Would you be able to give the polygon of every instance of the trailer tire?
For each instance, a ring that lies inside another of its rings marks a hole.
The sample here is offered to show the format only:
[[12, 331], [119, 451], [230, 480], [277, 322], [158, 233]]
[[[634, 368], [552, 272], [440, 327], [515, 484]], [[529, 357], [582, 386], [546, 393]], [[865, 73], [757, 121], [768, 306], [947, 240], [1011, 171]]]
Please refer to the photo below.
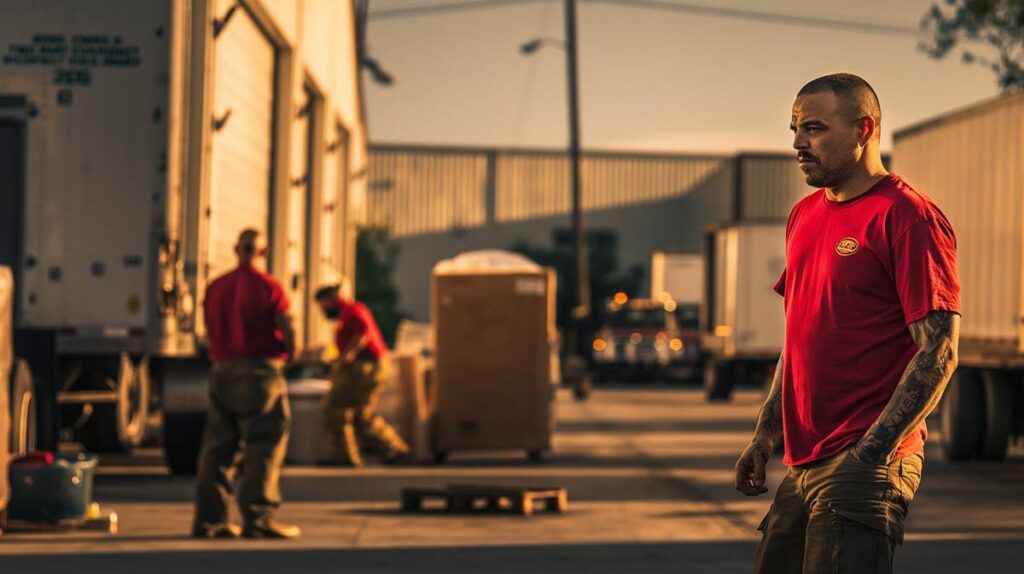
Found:
[[983, 437], [984, 399], [983, 386], [977, 369], [960, 368], [952, 376], [941, 404], [941, 441], [944, 453], [949, 460], [967, 460], [977, 457], [981, 450]]
[[10, 389], [11, 421], [10, 450], [12, 454], [17, 455], [36, 450], [37, 440], [37, 406], [31, 369], [26, 361], [18, 359], [15, 363], [11, 376]]
[[206, 419], [206, 413], [187, 412], [183, 413], [173, 412], [164, 412], [164, 446], [166, 463], [174, 475], [194, 475], [197, 470], [197, 465], [202, 443], [203, 433], [205, 429]]
[[[123, 353], [119, 357], [115, 368], [117, 400], [113, 403], [93, 404], [93, 413], [79, 433], [79, 438], [87, 451], [94, 452], [129, 452], [140, 444], [144, 438], [148, 416], [150, 388], [148, 368], [149, 362], [148, 358], [144, 358], [136, 368], [127, 354]], [[93, 365], [100, 377], [110, 377], [112, 366], [108, 361], [106, 365]]]
[[712, 360], [708, 360], [705, 364], [704, 375], [704, 387], [707, 401], [712, 402], [729, 401], [731, 398], [735, 382], [735, 371], [730, 363]]
[[994, 370], [984, 370], [981, 374], [984, 390], [985, 424], [979, 458], [983, 460], [1000, 461], [1005, 458], [1013, 425], [1013, 404], [1014, 400], [1013, 383], [1009, 372]]

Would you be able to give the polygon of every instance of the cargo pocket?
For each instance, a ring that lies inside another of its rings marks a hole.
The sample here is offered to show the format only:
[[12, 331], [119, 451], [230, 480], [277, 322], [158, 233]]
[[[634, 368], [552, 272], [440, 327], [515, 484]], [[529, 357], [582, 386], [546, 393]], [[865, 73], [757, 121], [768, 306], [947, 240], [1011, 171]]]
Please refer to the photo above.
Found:
[[902, 521], [893, 515], [893, 510], [887, 503], [834, 504], [830, 505], [827, 546], [831, 555], [831, 572], [838, 574], [860, 574], [891, 573], [895, 547], [903, 542]]
[[770, 516], [774, 507], [773, 503], [757, 527], [757, 530], [764, 533], [767, 527]]

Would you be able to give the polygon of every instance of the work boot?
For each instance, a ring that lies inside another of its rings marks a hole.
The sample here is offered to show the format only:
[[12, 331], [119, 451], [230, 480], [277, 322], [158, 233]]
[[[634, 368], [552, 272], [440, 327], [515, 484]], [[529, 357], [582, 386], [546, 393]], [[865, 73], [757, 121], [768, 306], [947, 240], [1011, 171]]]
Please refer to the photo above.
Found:
[[362, 468], [363, 465], [362, 461], [354, 461], [349, 459], [339, 458], [323, 458], [317, 460], [316, 464], [320, 466], [354, 468]]
[[294, 539], [300, 536], [301, 530], [298, 526], [281, 524], [272, 519], [265, 518], [255, 520], [246, 524], [243, 530], [242, 535], [247, 538], [263, 538], [286, 539]]
[[406, 450], [395, 450], [385, 453], [382, 459], [382, 463], [389, 465], [399, 465], [409, 463], [411, 459], [410, 452], [407, 448]]
[[198, 524], [194, 525], [190, 537], [204, 539], [220, 539], [237, 538], [242, 534], [241, 529], [236, 525], [228, 523], [210, 525]]

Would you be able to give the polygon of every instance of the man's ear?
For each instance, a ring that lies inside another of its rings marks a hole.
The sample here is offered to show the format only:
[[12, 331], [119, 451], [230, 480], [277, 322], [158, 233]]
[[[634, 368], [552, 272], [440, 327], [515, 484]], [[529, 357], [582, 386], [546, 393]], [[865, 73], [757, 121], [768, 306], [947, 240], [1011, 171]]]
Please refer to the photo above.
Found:
[[864, 116], [858, 120], [858, 144], [865, 147], [878, 129], [878, 122], [872, 116]]

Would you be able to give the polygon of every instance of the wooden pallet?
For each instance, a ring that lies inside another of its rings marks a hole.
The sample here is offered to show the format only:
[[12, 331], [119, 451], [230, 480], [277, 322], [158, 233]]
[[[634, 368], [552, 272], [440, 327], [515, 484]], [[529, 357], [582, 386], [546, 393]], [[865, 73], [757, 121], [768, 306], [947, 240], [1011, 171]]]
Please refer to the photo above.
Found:
[[424, 501], [431, 499], [442, 499], [446, 511], [456, 513], [483, 512], [509, 512], [525, 516], [533, 515], [536, 502], [543, 502], [543, 510], [560, 513], [567, 512], [568, 506], [567, 489], [555, 487], [515, 487], [488, 485], [450, 484], [443, 488], [406, 488], [401, 491], [401, 511], [406, 512], [424, 511]]

